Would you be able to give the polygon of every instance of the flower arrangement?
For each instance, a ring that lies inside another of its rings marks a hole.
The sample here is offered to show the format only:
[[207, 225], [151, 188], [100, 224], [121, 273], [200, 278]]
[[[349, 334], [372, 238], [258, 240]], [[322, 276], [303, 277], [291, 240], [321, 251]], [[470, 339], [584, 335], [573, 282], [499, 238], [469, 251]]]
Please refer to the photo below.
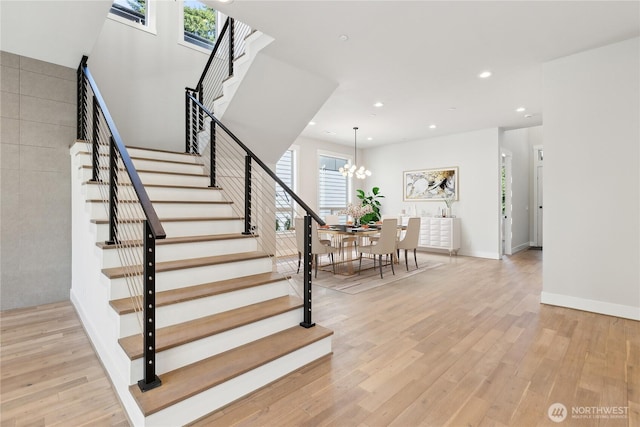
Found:
[[366, 205], [362, 206], [362, 205], [349, 204], [346, 209], [340, 210], [337, 214], [344, 215], [348, 215], [352, 217], [359, 222], [362, 217], [373, 212], [373, 209], [371, 205]]
[[451, 194], [449, 194], [442, 199], [448, 208], [450, 209], [452, 205], [455, 201], [455, 196]]

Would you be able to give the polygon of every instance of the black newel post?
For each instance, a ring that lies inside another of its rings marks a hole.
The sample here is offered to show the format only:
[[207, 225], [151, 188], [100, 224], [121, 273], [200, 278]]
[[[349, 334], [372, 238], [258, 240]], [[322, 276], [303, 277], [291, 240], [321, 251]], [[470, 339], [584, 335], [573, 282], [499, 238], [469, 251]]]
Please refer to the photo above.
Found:
[[228, 57], [229, 62], [228, 66], [229, 68], [228, 73], [229, 77], [233, 75], [233, 65], [235, 45], [235, 20], [232, 18], [228, 18], [230, 19], [229, 47], [229, 59]]
[[303, 308], [304, 312], [303, 317], [303, 321], [299, 324], [307, 329], [316, 325], [312, 321], [312, 309], [311, 305], [312, 301], [312, 256], [311, 249], [312, 218], [308, 215], [304, 215], [304, 264], [303, 281], [304, 285], [303, 294]]
[[109, 233], [109, 240], [105, 243], [110, 244], [114, 244], [118, 243], [118, 226], [117, 222], [118, 200], [117, 189], [118, 180], [117, 157], [117, 151], [115, 142], [112, 136], [110, 137], [109, 152]]
[[144, 221], [144, 267], [143, 271], [144, 277], [144, 335], [143, 339], [144, 343], [144, 378], [138, 382], [139, 389], [144, 392], [160, 386], [161, 382], [160, 378], [156, 375], [155, 364], [155, 325], [156, 321], [155, 316], [155, 285], [154, 281], [155, 273], [155, 239], [148, 221]]
[[210, 123], [210, 187], [216, 187], [216, 123], [212, 120]]
[[190, 113], [191, 109], [190, 104], [191, 103], [189, 90], [187, 87], [185, 90], [185, 152], [190, 154], [190, 144], [191, 146], [190, 137], [191, 134], [190, 129]]
[[98, 172], [99, 160], [99, 128], [98, 130], [99, 122], [99, 105], [96, 97], [94, 94], [92, 106], [93, 107], [92, 124], [92, 177], [91, 181], [95, 182], [99, 180]]
[[245, 232], [241, 233], [246, 235], [251, 234], [251, 196], [252, 192], [251, 173], [251, 158], [248, 154], [245, 158], [245, 210], [244, 227], [244, 231]]
[[84, 66], [85, 68], [88, 57], [84, 55], [77, 71], [77, 133], [76, 138], [79, 140], [86, 140], [86, 80], [84, 74]]

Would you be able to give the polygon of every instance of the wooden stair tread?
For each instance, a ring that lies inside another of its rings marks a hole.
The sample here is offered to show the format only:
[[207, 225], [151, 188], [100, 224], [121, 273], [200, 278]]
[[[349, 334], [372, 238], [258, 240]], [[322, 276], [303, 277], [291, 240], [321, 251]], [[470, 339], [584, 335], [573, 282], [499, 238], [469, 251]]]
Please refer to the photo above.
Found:
[[[229, 205], [234, 203], [232, 201], [222, 200], [151, 200], [151, 204], [171, 204], [169, 203], [178, 204], [202, 204], [225, 205]], [[108, 203], [108, 201], [99, 199], [87, 199], [86, 202], [89, 203]], [[139, 203], [139, 200], [118, 200], [118, 203]]]
[[[211, 221], [234, 220], [242, 220], [245, 218], [237, 216], [233, 217], [228, 217], [193, 217], [171, 218], [160, 218], [160, 222], [176, 222], [199, 221]], [[108, 224], [110, 220], [106, 219], [92, 219], [90, 223], [101, 224]]]
[[[232, 234], [204, 235], [196, 236], [191, 236], [173, 237], [156, 240], [156, 246], [161, 245], [179, 244], [188, 243], [195, 243], [212, 241], [242, 239], [252, 238], [257, 235], [247, 235], [240, 233], [234, 233]], [[112, 244], [108, 244], [105, 242], [97, 242], [95, 245], [104, 250], [108, 250], [117, 249], [122, 246], [126, 247], [143, 245], [140, 240], [128, 240], [116, 245]]]
[[[268, 257], [264, 252], [255, 251], [253, 252], [247, 252], [204, 257], [179, 260], [156, 263], [156, 273], [213, 265], [250, 260]], [[102, 273], [106, 275], [109, 279], [113, 279], [125, 277], [125, 268], [121, 267], [114, 267], [112, 268], [102, 269]], [[126, 269], [133, 274], [142, 273], [142, 266], [138, 265]]]
[[[159, 170], [137, 169], [135, 170], [139, 173], [154, 173], [172, 175], [182, 175], [189, 176], [204, 177], [208, 178], [208, 176], [203, 173], [176, 172]], [[92, 169], [92, 165], [83, 165], [79, 168], [86, 169]], [[106, 167], [100, 167], [99, 169], [107, 171], [109, 169]], [[123, 172], [127, 171], [123, 168], [119, 168], [118, 171]]]
[[130, 391], [145, 416], [150, 415], [197, 394], [306, 346], [330, 336], [333, 332], [320, 326], [315, 326], [308, 329], [298, 326], [277, 333], [173, 371], [161, 375], [162, 386], [143, 393], [136, 384], [129, 387]]
[[[222, 190], [222, 187], [209, 187], [181, 185], [157, 184], [145, 184], [144, 187], [147, 188], [152, 187], [163, 188], [186, 189], [195, 190], [193, 189], [202, 190], [211, 190], [218, 191]], [[91, 181], [86, 181], [82, 184], [89, 185], [100, 185], [104, 182]], [[127, 183], [119, 184], [117, 185], [121, 186], [130, 186], [133, 184]], [[103, 183], [108, 185], [108, 182]]]
[[[160, 307], [187, 301], [221, 294], [276, 282], [288, 279], [288, 276], [283, 276], [278, 273], [270, 272], [246, 276], [181, 288], [158, 292], [156, 295], [156, 307]], [[110, 301], [110, 304], [117, 314], [121, 315], [135, 312], [135, 308], [131, 297], [124, 298]]]
[[[163, 163], [170, 163], [175, 164], [188, 165], [203, 166], [203, 165], [190, 161], [171, 160], [146, 157], [137, 156], [133, 156], [129, 155], [132, 160], [138, 160], [155, 161]], [[80, 154], [81, 155], [92, 155], [91, 151], [80, 151], [76, 153], [76, 155]], [[110, 153], [106, 152], [100, 152], [98, 156], [108, 157]], [[191, 159], [194, 156], [190, 156]]]
[[[292, 296], [285, 296], [214, 314], [178, 324], [156, 329], [156, 352], [160, 352], [204, 338], [271, 317], [302, 307], [303, 303], [300, 298]], [[143, 357], [143, 337], [140, 333], [132, 336], [119, 339], [120, 345], [131, 360]]]
[[134, 146], [126, 146], [127, 149], [135, 149], [145, 151], [157, 152], [166, 153], [184, 156], [193, 157], [200, 157], [200, 156], [188, 153], [168, 150], [155, 148], [140, 147]]

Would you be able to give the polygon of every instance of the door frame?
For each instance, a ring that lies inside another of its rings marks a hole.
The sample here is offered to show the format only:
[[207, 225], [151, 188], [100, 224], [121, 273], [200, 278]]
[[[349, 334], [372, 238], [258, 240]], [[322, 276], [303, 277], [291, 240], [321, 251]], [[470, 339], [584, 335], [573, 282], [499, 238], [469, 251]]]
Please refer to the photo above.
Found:
[[[532, 245], [536, 247], [540, 247], [542, 242], [538, 242], [539, 216], [539, 206], [544, 206], [543, 203], [544, 197], [543, 195], [543, 200], [538, 200], [538, 168], [543, 166], [543, 154], [541, 159], [540, 152], [543, 152], [543, 145], [535, 145], [533, 148], [533, 205], [534, 209], [533, 220], [533, 228]], [[543, 186], [544, 184], [544, 174], [543, 176]], [[544, 228], [544, 220], [542, 226]], [[544, 217], [544, 210], [543, 215]]]
[[[505, 168], [505, 212], [503, 216], [501, 206], [500, 209], [500, 255], [512, 255], [512, 238], [513, 234], [512, 230], [513, 224], [513, 204], [512, 200], [513, 194], [513, 175], [512, 168], [513, 156], [511, 151], [501, 148], [501, 156], [500, 169]], [[504, 246], [502, 246], [502, 241], [504, 237]], [[501, 190], [500, 201], [502, 198], [502, 192]]]

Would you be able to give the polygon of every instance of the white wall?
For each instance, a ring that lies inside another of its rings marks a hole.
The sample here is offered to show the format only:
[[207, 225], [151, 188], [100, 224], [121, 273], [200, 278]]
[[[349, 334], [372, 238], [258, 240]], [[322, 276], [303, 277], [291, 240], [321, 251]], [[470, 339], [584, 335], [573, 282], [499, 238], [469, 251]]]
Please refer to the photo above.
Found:
[[459, 167], [459, 200], [452, 206], [453, 214], [461, 218], [462, 232], [462, 243], [461, 254], [496, 259], [500, 258], [499, 226], [500, 222], [500, 161], [498, 128], [495, 128], [372, 148], [364, 151], [364, 162], [374, 174], [366, 180], [365, 188], [379, 186], [382, 194], [386, 196], [383, 202], [382, 214], [399, 214], [403, 209], [410, 213], [414, 206], [418, 215], [436, 215], [439, 209], [445, 207], [444, 203], [431, 201], [419, 202], [403, 202], [403, 171], [455, 166]]
[[153, 2], [156, 9], [156, 35], [107, 18], [96, 45], [89, 56], [88, 66], [93, 74], [126, 145], [180, 151], [184, 150], [184, 86], [195, 87], [208, 58], [206, 54], [179, 44], [179, 2], [162, 2]]
[[544, 254], [542, 302], [640, 320], [640, 56], [640, 38], [635, 38], [552, 61], [544, 65], [544, 140], [545, 146], [544, 207]]
[[[512, 156], [512, 252], [514, 253], [529, 246], [530, 240], [530, 222], [533, 220], [529, 213], [532, 208], [531, 188], [532, 172], [531, 164], [532, 160], [532, 139], [530, 136], [533, 128], [523, 128], [521, 129], [508, 130], [501, 133], [501, 146], [511, 152]], [[542, 128], [540, 125], [534, 128]]]

